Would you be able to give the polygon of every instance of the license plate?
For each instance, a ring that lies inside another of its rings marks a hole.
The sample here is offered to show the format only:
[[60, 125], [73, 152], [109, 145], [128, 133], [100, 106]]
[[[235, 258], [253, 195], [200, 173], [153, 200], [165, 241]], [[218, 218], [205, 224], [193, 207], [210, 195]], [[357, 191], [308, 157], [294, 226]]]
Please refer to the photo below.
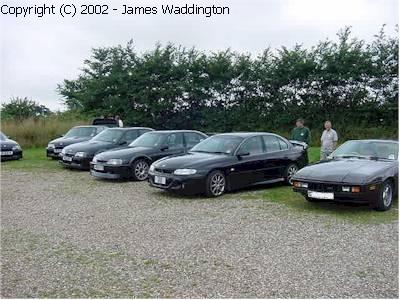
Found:
[[308, 191], [308, 197], [317, 199], [332, 200], [334, 199], [334, 193], [320, 192], [312, 191]]
[[54, 153], [61, 153], [62, 149], [54, 149]]
[[63, 160], [65, 161], [72, 162], [72, 157], [67, 156], [63, 156]]
[[156, 176], [155, 175], [154, 181], [156, 184], [160, 184], [165, 185], [166, 183], [166, 177]]
[[94, 170], [103, 171], [104, 171], [104, 166], [103, 165], [95, 164], [94, 166]]
[[1, 151], [1, 155], [3, 156], [4, 155], [13, 155], [13, 151]]

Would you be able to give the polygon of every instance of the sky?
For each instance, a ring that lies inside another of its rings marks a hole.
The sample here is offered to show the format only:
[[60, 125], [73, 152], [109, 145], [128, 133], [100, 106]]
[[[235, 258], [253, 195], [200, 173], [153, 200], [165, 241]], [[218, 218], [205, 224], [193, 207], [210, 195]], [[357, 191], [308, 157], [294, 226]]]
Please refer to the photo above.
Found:
[[[352, 26], [353, 36], [370, 41], [384, 23], [388, 34], [394, 35], [399, 15], [398, 0], [209, 0], [146, 0], [93, 0], [79, 1], [65, 0], [41, 1], [37, 0], [19, 1], [10, 1], [4, 0], [0, 5], [7, 5], [7, 13], [10, 7], [19, 6], [35, 6], [55, 4], [56, 15], [46, 15], [41, 18], [31, 14], [26, 17], [0, 13], [0, 102], [7, 102], [12, 97], [26, 97], [46, 106], [54, 111], [65, 109], [61, 96], [56, 93], [57, 84], [62, 83], [64, 79], [73, 79], [77, 77], [85, 59], [90, 57], [92, 48], [107, 46], [124, 45], [133, 38], [136, 51], [142, 52], [153, 49], [157, 42], [164, 44], [169, 42], [187, 47], [194, 47], [206, 51], [222, 50], [229, 47], [235, 51], [252, 53], [256, 55], [268, 47], [277, 48], [284, 46], [291, 47], [297, 44], [302, 44], [306, 47], [311, 47], [321, 40], [336, 38], [336, 33], [346, 26]], [[160, 10], [162, 5], [175, 5], [196, 4], [200, 6], [229, 6], [230, 15], [216, 15], [211, 17], [188, 15], [121, 15], [124, 4], [130, 6], [155, 6]], [[62, 18], [58, 10], [61, 5], [73, 3], [78, 7], [85, 4], [108, 4], [110, 15], [78, 15]]]

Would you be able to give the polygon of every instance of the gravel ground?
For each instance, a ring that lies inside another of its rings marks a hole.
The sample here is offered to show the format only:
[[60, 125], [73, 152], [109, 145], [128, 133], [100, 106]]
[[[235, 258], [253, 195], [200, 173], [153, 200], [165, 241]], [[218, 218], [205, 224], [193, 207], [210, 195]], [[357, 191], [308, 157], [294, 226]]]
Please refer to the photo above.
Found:
[[1, 251], [2, 275], [1, 296], [17, 298], [28, 297], [220, 297], [247, 298], [251, 297], [340, 298], [398, 298], [398, 222], [374, 225], [356, 224], [336, 220], [329, 216], [316, 216], [298, 213], [282, 205], [255, 198], [244, 197], [248, 192], [231, 194], [217, 199], [178, 197], [150, 188], [147, 183], [127, 182], [107, 182], [93, 179], [85, 172], [66, 171], [29, 173], [3, 170], [1, 184]]

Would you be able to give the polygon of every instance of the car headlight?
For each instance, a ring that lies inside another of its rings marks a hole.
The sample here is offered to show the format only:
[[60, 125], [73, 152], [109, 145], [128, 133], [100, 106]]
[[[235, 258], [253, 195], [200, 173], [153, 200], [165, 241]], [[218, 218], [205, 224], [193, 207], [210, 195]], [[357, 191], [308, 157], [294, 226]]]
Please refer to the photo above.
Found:
[[55, 148], [55, 145], [51, 143], [49, 143], [48, 146], [48, 148]]
[[94, 156], [92, 160], [92, 162], [96, 163], [97, 161], [97, 156]]
[[21, 150], [21, 147], [18, 145], [16, 145], [12, 147], [12, 150], [15, 151]]
[[295, 181], [293, 184], [295, 187], [302, 188], [308, 188], [308, 183], [304, 182]]
[[61, 152], [61, 154], [66, 154], [66, 149], [64, 147]]
[[176, 169], [174, 172], [175, 175], [191, 175], [196, 174], [197, 170], [193, 169]]
[[86, 153], [84, 152], [76, 152], [75, 155], [75, 157], [85, 157], [86, 155]]
[[114, 165], [119, 165], [123, 164], [123, 160], [121, 159], [111, 159], [107, 161], [107, 164]]
[[155, 168], [154, 164], [152, 164], [149, 169], [149, 172], [153, 172], [155, 169]]

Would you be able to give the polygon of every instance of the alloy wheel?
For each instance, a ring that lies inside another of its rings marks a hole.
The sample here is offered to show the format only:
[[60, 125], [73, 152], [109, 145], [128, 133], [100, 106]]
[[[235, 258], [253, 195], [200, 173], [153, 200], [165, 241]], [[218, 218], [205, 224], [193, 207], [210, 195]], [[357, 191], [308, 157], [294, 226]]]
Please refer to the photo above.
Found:
[[392, 188], [390, 184], [386, 184], [383, 188], [382, 195], [383, 204], [387, 207], [389, 207], [391, 205], [393, 193]]
[[298, 169], [298, 167], [296, 165], [293, 165], [289, 166], [289, 167], [287, 171], [287, 179], [288, 183], [292, 185], [293, 184], [292, 181], [293, 174], [294, 175], [297, 173]]
[[148, 174], [149, 166], [147, 162], [143, 161], [140, 161], [135, 164], [135, 167], [134, 172], [136, 179], [137, 179], [141, 181], [146, 180], [148, 176]]
[[222, 195], [225, 189], [225, 179], [223, 175], [218, 173], [217, 173], [213, 175], [210, 182], [210, 187], [211, 191], [214, 196], [218, 196]]

